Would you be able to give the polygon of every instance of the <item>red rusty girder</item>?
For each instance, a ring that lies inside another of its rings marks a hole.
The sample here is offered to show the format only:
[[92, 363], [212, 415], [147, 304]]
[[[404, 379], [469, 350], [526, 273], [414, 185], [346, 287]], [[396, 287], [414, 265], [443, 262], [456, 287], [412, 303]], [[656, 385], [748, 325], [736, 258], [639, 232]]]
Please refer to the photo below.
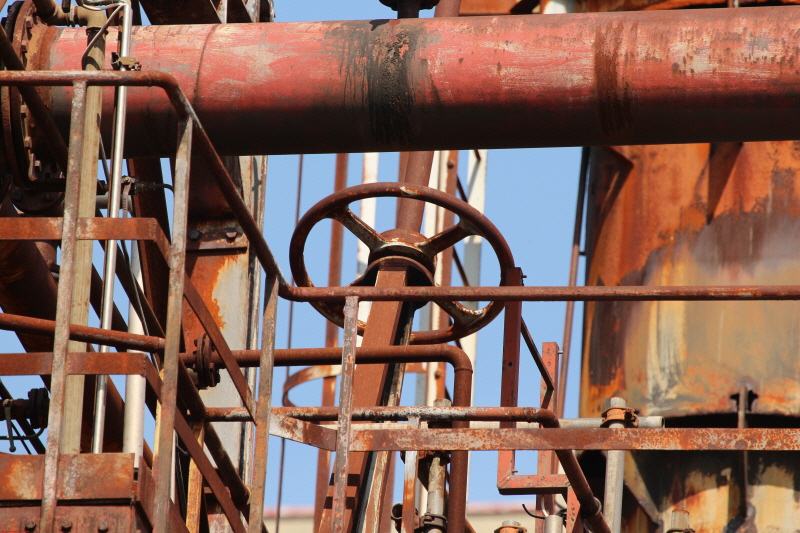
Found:
[[[556, 17], [527, 16], [413, 20], [327, 22], [207, 26], [139, 27], [134, 30], [132, 53], [146, 69], [172, 73], [191, 100], [221, 154], [420, 150], [446, 148], [632, 144], [796, 138], [797, 70], [794, 40], [788, 38], [799, 24], [800, 10], [793, 7], [767, 7], [738, 10], [579, 14]], [[130, 89], [128, 130], [129, 154], [161, 155], [174, 146], [175, 120], [169, 117], [168, 102], [158, 90]], [[40, 53], [31, 56], [29, 69], [74, 69], [85, 45], [83, 30], [65, 28], [32, 37]], [[52, 105], [56, 121], [65, 129], [69, 113], [70, 89], [52, 88]], [[108, 92], [106, 103], [110, 112], [113, 96]]]

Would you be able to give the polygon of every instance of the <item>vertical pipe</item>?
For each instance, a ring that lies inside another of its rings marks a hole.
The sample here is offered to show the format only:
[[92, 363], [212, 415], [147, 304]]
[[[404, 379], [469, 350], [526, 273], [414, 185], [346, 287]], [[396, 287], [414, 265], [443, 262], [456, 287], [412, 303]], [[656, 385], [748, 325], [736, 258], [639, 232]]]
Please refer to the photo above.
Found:
[[[98, 86], [88, 86], [86, 92], [85, 119], [83, 123], [84, 149], [83, 154], [81, 188], [79, 195], [78, 217], [93, 217], [95, 213], [97, 164], [99, 149], [103, 88]], [[93, 242], [85, 240], [75, 242], [75, 267], [70, 323], [84, 325], [88, 324], [92, 264]], [[65, 397], [63, 438], [61, 444], [63, 453], [79, 453], [82, 433], [83, 406], [85, 377], [80, 375], [68, 376]], [[89, 71], [103, 70], [105, 55], [105, 37], [101, 35], [87, 52], [84, 70]], [[93, 37], [103, 24], [105, 15], [101, 15], [86, 30], [88, 42], [92, 41]], [[69, 352], [86, 352], [86, 343], [69, 342]]]
[[[126, 113], [127, 95], [127, 86], [121, 85], [116, 88], [114, 117], [113, 122], [112, 163], [108, 201], [108, 218], [119, 218]], [[105, 252], [102, 305], [101, 304], [100, 328], [110, 329], [114, 307], [114, 287], [117, 257], [117, 239], [107, 240]], [[92, 453], [102, 453], [107, 389], [107, 375], [97, 375], [92, 448]], [[119, 0], [123, 4], [122, 19], [122, 30], [120, 34], [118, 53], [120, 57], [127, 57], [130, 53], [130, 39], [132, 27], [130, 0]], [[110, 348], [104, 345], [100, 347], [100, 353], [108, 353]], [[119, 70], [127, 70], [124, 66]]]
[[[572, 246], [569, 278], [568, 282], [569, 286], [576, 286], [577, 280], [584, 207], [589, 158], [592, 149], [585, 146], [582, 150], [579, 179], [578, 194], [576, 205], [575, 221]], [[565, 326], [562, 347], [562, 354], [557, 392], [558, 396], [556, 406], [559, 417], [564, 417], [564, 408], [570, 352], [575, 302], [570, 300], [566, 304]]]
[[[314, 522], [314, 532], [318, 531], [321, 517], [330, 477], [330, 462], [331, 452], [321, 449], [318, 452]], [[339, 224], [333, 224], [331, 232], [330, 259], [328, 282], [328, 286], [341, 286], [342, 253], [343, 239], [343, 227]], [[349, 154], [337, 154], [334, 181], [334, 192], [345, 189], [347, 181]], [[336, 382], [336, 376], [328, 376], [322, 379], [322, 406], [334, 406]], [[326, 328], [325, 347], [338, 347], [338, 340], [339, 328], [330, 321], [326, 321]], [[377, 166], [377, 154], [364, 154], [364, 172], [366, 177], [367, 155], [374, 155], [375, 166]], [[367, 224], [374, 228], [374, 214]], [[276, 517], [276, 533], [278, 533], [278, 523], [279, 517]], [[364, 244], [359, 240], [359, 248]], [[362, 209], [366, 201], [362, 201]], [[364, 268], [367, 266], [365, 258]], [[373, 203], [373, 214], [374, 212], [374, 198]]]
[[[275, 533], [279, 533], [280, 530], [283, 488], [285, 457], [285, 439], [281, 439], [279, 455], [279, 462], [278, 483], [276, 503]], [[299, 158], [294, 222], [295, 227], [298, 221], [301, 202], [303, 177], [304, 155], [300, 153]], [[290, 300], [289, 305], [287, 332], [287, 348], [292, 349], [294, 306], [294, 302]], [[324, 453], [329, 457], [330, 451], [319, 449], [319, 462], [320, 464]], [[326, 344], [330, 330], [331, 323], [327, 320], [326, 325]], [[288, 380], [290, 375], [290, 366], [286, 366], [285, 371], [285, 379]], [[317, 497], [319, 494], [319, 474], [318, 472], [317, 489]], [[335, 231], [338, 225], [334, 224], [332, 229]], [[331, 264], [330, 268], [333, 268], [333, 259], [331, 259]]]
[[[126, 377], [123, 436], [123, 453], [134, 453], [135, 457], [134, 463], [137, 467], [143, 452], [145, 395], [146, 391], [146, 381], [143, 376], [131, 374]], [[139, 249], [138, 242], [133, 242], [131, 248], [131, 270], [138, 283], [142, 283], [141, 267], [139, 257]], [[135, 307], [131, 301], [129, 308], [128, 332], [138, 334], [145, 334]]]
[[563, 533], [563, 529], [564, 521], [562, 517], [556, 514], [552, 514], [545, 517], [544, 528], [544, 533]]
[[[606, 476], [604, 506], [604, 514], [607, 518], [608, 525], [611, 533], [619, 533], [621, 525], [623, 487], [624, 479], [624, 466], [625, 452], [621, 450], [609, 450], [607, 453]], [[610, 407], [615, 408], [625, 408], [627, 405], [626, 399], [615, 397], [610, 399]], [[624, 428], [625, 424], [621, 422], [612, 422], [608, 428], [615, 429]]]
[[[411, 152], [408, 157], [405, 174], [401, 182], [414, 186], [427, 186], [434, 158], [434, 152]], [[397, 204], [397, 215], [396, 226], [398, 229], [407, 230], [418, 232], [421, 226], [423, 217], [425, 203], [418, 200], [406, 199], [398, 199]]]

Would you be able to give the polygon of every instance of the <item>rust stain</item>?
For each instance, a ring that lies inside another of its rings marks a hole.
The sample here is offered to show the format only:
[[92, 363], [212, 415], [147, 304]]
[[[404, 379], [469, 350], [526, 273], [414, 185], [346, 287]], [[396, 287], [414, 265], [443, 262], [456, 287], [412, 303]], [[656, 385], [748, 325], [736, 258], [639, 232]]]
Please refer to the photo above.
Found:
[[[794, 142], [732, 144], [710, 150], [708, 145], [619, 147], [619, 151], [635, 165], [621, 190], [612, 194], [614, 165], [595, 164], [596, 175], [590, 188], [588, 246], [590, 260], [587, 285], [747, 285], [751, 283], [790, 283], [800, 269], [800, 225], [798, 221], [797, 182], [800, 177], [800, 150]], [[796, 354], [800, 347], [800, 307], [791, 302], [632, 302], [587, 304], [582, 414], [593, 417], [603, 409], [604, 398], [620, 393], [644, 413], [676, 416], [689, 414], [732, 412], [728, 398], [741, 378], [751, 381], [760, 397], [753, 409], [762, 413], [795, 413], [800, 402]]]
[[624, 81], [620, 85], [620, 77], [618, 67], [623, 38], [624, 24], [621, 22], [615, 25], [611, 23], [604, 26], [598, 26], [594, 46], [594, 70], [598, 96], [599, 116], [603, 133], [609, 135], [615, 134], [630, 128], [632, 121], [632, 112], [633, 96], [628, 83]]
[[385, 145], [414, 143], [415, 137], [410, 114], [415, 105], [415, 94], [413, 88], [413, 79], [418, 70], [421, 79], [427, 78], [427, 61], [418, 61], [416, 54], [420, 30], [407, 27], [397, 28], [397, 23], [388, 21], [371, 21], [369, 25], [356, 28], [344, 36], [340, 27], [333, 30], [332, 41], [344, 43], [339, 53], [340, 61], [339, 72], [344, 78], [344, 99], [348, 101], [360, 99], [367, 106], [372, 137], [381, 144]]

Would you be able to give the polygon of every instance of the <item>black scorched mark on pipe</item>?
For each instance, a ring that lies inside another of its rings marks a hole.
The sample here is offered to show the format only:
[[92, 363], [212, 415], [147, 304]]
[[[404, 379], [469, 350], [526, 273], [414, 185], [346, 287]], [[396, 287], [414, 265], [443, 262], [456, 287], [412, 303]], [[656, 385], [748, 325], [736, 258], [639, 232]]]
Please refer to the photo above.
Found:
[[417, 45], [417, 32], [406, 28], [396, 29], [397, 24], [389, 21], [371, 21], [368, 26], [359, 28], [347, 35], [341, 54], [340, 73], [345, 79], [345, 105], [353, 105], [353, 100], [359, 101], [368, 111], [371, 136], [382, 145], [409, 144], [416, 141], [409, 116], [414, 104], [414, 95], [411, 85], [411, 66]]
[[603, 133], [609, 135], [617, 134], [622, 131], [631, 128], [633, 96], [626, 80], [620, 87], [618, 71], [618, 65], [622, 41], [623, 23], [615, 25], [609, 24], [604, 27], [598, 26], [596, 31], [594, 63], [594, 70], [597, 87], [600, 123]]

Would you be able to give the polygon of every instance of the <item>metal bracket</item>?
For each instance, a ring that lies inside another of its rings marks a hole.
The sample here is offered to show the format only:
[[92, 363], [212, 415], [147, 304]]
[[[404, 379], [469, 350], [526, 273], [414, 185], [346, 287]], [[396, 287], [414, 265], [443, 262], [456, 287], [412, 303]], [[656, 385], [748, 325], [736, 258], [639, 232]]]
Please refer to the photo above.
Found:
[[120, 57], [117, 53], [112, 53], [112, 60], [111, 65], [114, 70], [119, 70], [124, 69], [128, 71], [141, 71], [142, 67], [141, 63], [134, 57], [130, 56], [124, 56]]
[[602, 415], [603, 421], [601, 426], [605, 427], [614, 422], [620, 422], [624, 423], [626, 427], [635, 428], [639, 426], [639, 419], [633, 408], [614, 407], [610, 407], [603, 412]]

